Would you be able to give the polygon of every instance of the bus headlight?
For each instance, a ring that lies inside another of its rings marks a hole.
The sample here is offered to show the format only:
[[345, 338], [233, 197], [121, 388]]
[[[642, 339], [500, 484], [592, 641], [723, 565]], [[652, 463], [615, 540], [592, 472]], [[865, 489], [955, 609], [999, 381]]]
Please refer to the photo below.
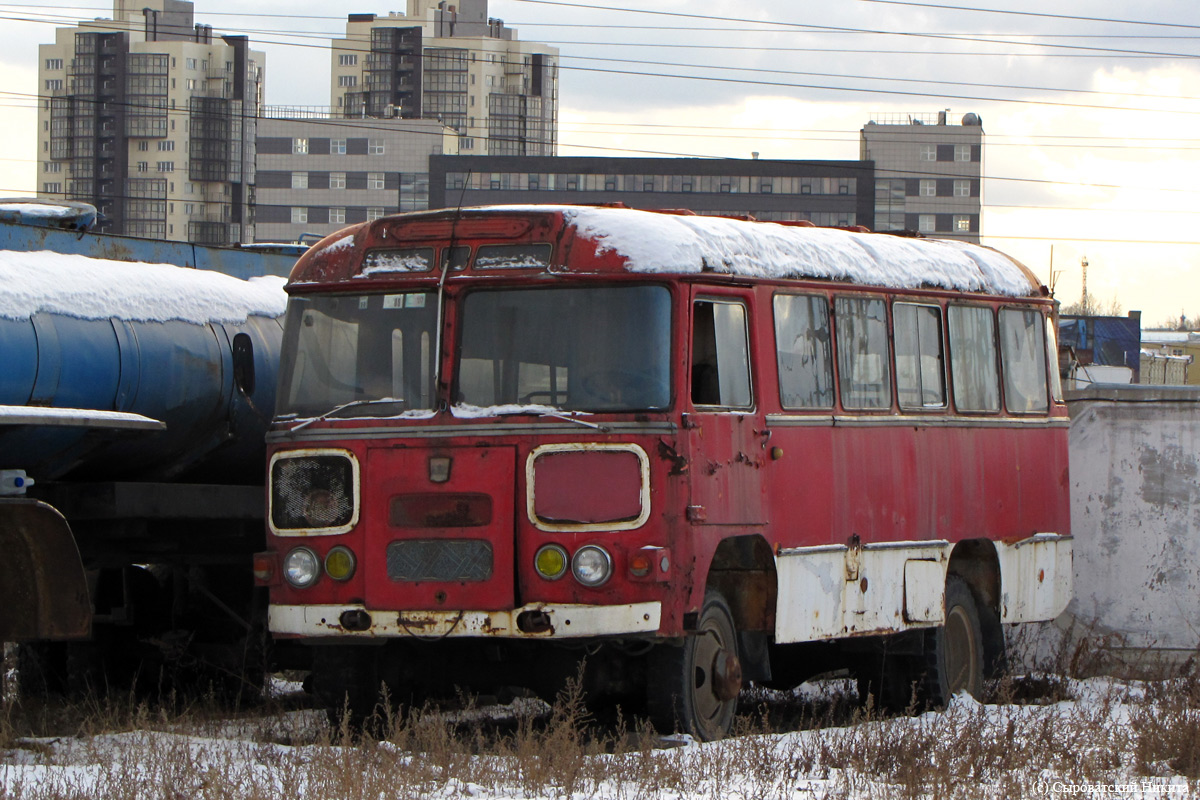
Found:
[[612, 560], [610, 556], [603, 548], [593, 545], [588, 545], [579, 549], [575, 554], [572, 560], [572, 571], [577, 581], [586, 586], [591, 587], [599, 586], [606, 582], [612, 573]]
[[561, 546], [550, 544], [539, 548], [535, 555], [535, 567], [540, 576], [548, 580], [556, 580], [562, 577], [566, 572], [569, 560], [566, 552]]
[[315, 583], [320, 573], [320, 560], [313, 551], [304, 547], [294, 549], [288, 553], [284, 560], [283, 567], [284, 576], [288, 583], [297, 588], [306, 588]]
[[333, 579], [339, 581], [349, 580], [354, 574], [356, 567], [356, 560], [353, 553], [349, 548], [342, 546], [336, 546], [329, 551], [325, 558], [324, 565], [325, 572]]

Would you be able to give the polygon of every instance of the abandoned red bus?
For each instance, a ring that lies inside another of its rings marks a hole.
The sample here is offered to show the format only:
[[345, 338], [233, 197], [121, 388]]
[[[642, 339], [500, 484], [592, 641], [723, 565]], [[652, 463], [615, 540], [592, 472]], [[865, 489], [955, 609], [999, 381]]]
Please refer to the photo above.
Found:
[[321, 702], [367, 713], [384, 685], [394, 699], [465, 688], [492, 695], [516, 687], [549, 694], [580, 673], [590, 697], [638, 709], [658, 725], [712, 740], [728, 732], [743, 684], [793, 685], [818, 672], [848, 666], [880, 700], [943, 702], [956, 691], [976, 692], [1004, 657], [1004, 625], [1057, 617], [1071, 595], [1066, 412], [1058, 382], [1052, 299], [1026, 267], [993, 250], [959, 242], [622, 208], [513, 206], [420, 212], [374, 220], [333, 234], [301, 257], [291, 275], [276, 420], [269, 435], [269, 550], [255, 558], [258, 581], [270, 587], [269, 627], [276, 638], [311, 646], [313, 688]]

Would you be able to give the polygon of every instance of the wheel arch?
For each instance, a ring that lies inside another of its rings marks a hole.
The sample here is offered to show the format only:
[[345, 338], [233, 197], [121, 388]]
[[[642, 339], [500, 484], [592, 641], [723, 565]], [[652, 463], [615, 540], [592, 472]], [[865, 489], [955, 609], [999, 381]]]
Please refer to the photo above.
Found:
[[969, 586], [981, 607], [988, 608], [999, 614], [1001, 591], [1001, 574], [999, 558], [994, 544], [989, 539], [973, 539], [957, 542], [951, 553], [947, 570], [947, 576], [956, 575], [962, 578]]
[[715, 550], [707, 575], [705, 588], [719, 590], [728, 604], [739, 631], [759, 631], [773, 633], [775, 626], [778, 580], [773, 552], [768, 542], [759, 534], [728, 537], [721, 541]]
[[963, 540], [956, 544], [951, 554], [946, 576], [959, 576], [966, 584], [975, 598], [983, 642], [985, 676], [996, 677], [1007, 668], [1005, 640], [1001, 619], [1002, 575], [999, 557], [994, 543], [987, 539]]

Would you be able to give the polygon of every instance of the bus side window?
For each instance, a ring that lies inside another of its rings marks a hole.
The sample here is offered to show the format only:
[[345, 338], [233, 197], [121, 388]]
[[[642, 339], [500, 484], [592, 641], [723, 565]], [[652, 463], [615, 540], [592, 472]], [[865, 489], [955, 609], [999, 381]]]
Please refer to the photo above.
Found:
[[745, 306], [735, 302], [702, 300], [694, 304], [693, 334], [691, 360], [692, 387], [691, 394], [693, 405], [744, 408], [752, 406]]
[[895, 302], [893, 306], [893, 323], [895, 347], [897, 392], [900, 406], [904, 408], [942, 408], [946, 406], [941, 310], [938, 306]]
[[785, 409], [815, 408], [826, 409], [832, 408], [834, 399], [828, 301], [824, 296], [794, 295], [779, 294], [774, 297], [775, 327], [781, 406]]
[[835, 299], [836, 332], [842, 406], [848, 409], [882, 409], [891, 407], [890, 361], [885, 300], [876, 298], [842, 296]]
[[1045, 413], [1048, 409], [1046, 382], [1046, 352], [1042, 316], [1038, 311], [1021, 309], [1002, 309], [1000, 313], [1001, 351], [1004, 373], [1005, 399], [1008, 410], [1013, 413]]
[[959, 306], [951, 305], [948, 310], [949, 335], [951, 352], [952, 384], [957, 410], [972, 412], [994, 412], [999, 410], [999, 396], [995, 333], [992, 310], [987, 307]]

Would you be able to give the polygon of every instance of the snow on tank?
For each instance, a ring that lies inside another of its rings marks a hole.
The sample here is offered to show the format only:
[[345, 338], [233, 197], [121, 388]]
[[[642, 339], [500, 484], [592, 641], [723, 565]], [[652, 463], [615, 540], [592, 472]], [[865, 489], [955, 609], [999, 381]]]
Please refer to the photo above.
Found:
[[47, 251], [32, 252], [0, 250], [0, 319], [22, 320], [40, 312], [63, 314], [82, 319], [116, 318], [133, 321], [160, 322], [176, 320], [202, 324], [213, 322], [243, 322], [252, 315], [279, 317], [285, 311], [286, 295], [282, 290], [284, 278], [272, 276], [243, 280], [215, 272], [161, 264], [122, 262]]

